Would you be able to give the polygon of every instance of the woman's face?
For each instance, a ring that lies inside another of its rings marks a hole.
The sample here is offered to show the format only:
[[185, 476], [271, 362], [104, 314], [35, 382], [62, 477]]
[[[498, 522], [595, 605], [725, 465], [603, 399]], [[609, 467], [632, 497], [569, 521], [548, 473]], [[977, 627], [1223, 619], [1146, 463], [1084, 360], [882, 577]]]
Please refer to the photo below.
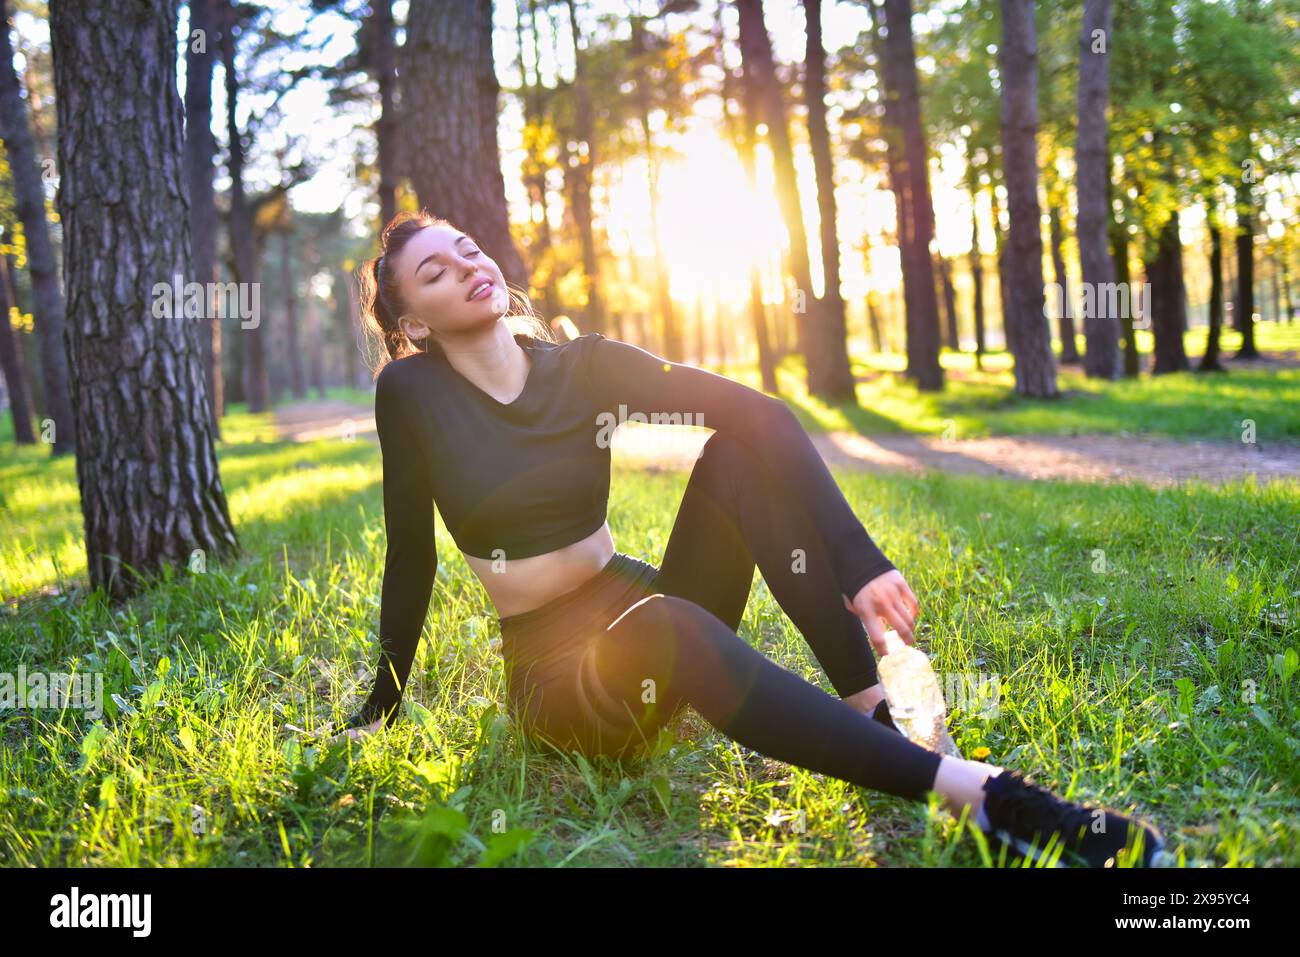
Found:
[[[405, 313], [399, 320], [408, 337], [417, 341], [432, 333], [438, 338], [476, 332], [491, 325], [508, 310], [509, 302], [504, 277], [496, 263], [480, 249], [474, 239], [449, 226], [440, 225], [423, 228], [403, 248], [397, 265]], [[492, 283], [488, 288], [478, 289], [485, 283]]]

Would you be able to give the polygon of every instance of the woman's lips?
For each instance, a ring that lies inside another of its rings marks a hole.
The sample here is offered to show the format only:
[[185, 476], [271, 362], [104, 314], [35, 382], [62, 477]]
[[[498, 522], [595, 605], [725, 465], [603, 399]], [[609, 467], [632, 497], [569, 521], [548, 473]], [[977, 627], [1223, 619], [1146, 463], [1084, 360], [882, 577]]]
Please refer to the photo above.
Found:
[[488, 281], [481, 286], [477, 291], [470, 296], [470, 300], [473, 300], [481, 298], [486, 295], [490, 294], [494, 286], [494, 282]]

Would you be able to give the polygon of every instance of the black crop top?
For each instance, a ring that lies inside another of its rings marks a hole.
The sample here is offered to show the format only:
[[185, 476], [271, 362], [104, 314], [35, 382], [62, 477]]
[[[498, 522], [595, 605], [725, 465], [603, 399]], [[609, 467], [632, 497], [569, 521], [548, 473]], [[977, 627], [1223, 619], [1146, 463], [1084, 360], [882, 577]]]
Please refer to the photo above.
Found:
[[808, 513], [830, 553], [841, 591], [851, 599], [870, 580], [895, 567], [864, 530], [802, 426], [783, 401], [715, 373], [668, 361], [638, 347], [595, 332], [558, 344], [517, 332], [514, 337], [531, 359], [523, 391], [510, 403], [499, 402], [458, 373], [441, 352], [420, 353], [388, 362], [376, 379], [375, 418], [382, 451], [384, 512], [387, 546], [380, 611], [381, 660], [370, 699], [349, 725], [368, 724], [386, 712], [392, 724], [424, 622], [437, 568], [434, 528], [434, 503], [463, 553], [488, 560], [522, 558], [550, 552], [583, 539], [605, 523], [610, 479], [609, 425], [635, 414], [694, 415], [693, 422], [727, 434], [745, 443], [774, 473]]

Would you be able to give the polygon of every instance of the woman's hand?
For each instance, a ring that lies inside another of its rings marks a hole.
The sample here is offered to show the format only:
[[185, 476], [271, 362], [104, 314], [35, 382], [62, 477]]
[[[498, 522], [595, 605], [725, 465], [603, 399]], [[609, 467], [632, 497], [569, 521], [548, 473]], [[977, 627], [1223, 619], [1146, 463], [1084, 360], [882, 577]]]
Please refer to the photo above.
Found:
[[869, 638], [878, 655], [887, 654], [884, 636], [885, 630], [879, 622], [883, 618], [907, 644], [914, 644], [914, 627], [916, 618], [919, 614], [919, 603], [900, 572], [894, 568], [867, 582], [852, 600], [844, 599], [845, 605], [861, 619], [868, 633]]

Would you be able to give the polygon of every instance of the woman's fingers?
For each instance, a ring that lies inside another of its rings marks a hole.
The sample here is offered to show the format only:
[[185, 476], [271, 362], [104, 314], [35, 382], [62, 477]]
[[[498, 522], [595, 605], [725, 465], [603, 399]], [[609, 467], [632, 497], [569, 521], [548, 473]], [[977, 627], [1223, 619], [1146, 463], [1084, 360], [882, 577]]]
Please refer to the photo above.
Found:
[[867, 631], [870, 641], [878, 656], [888, 653], [884, 635], [884, 629], [881, 625], [879, 617], [874, 610], [865, 615], [859, 615]]
[[907, 600], [912, 612], [914, 618], [919, 617], [920, 613], [920, 609], [919, 602], [913, 592], [904, 580], [901, 584], [901, 589]]
[[887, 619], [894, 629], [906, 643], [913, 644], [915, 640], [912, 617], [901, 601], [893, 600], [886, 604], [883, 611]]

